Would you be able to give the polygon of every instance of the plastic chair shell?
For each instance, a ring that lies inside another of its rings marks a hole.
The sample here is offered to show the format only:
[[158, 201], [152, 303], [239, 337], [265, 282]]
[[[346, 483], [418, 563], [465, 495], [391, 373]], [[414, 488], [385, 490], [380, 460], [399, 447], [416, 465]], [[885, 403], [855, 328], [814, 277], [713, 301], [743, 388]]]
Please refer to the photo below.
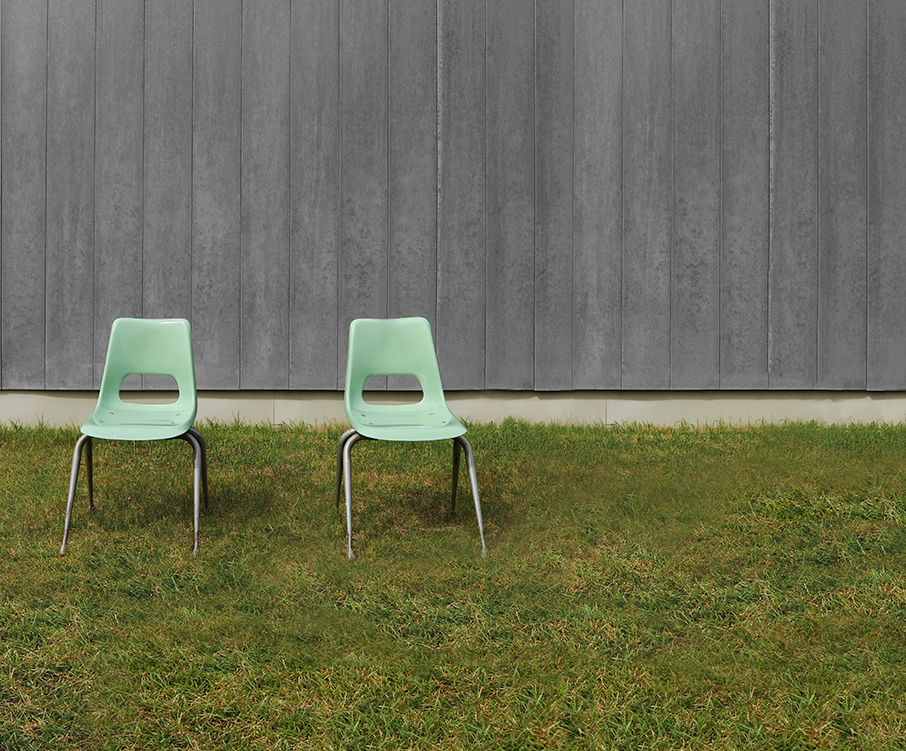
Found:
[[[429, 322], [423, 317], [395, 319], [356, 319], [350, 325], [344, 408], [348, 422], [360, 434], [369, 438], [394, 441], [422, 441], [454, 438], [466, 434], [466, 429], [447, 407], [444, 395]], [[364, 398], [364, 384], [369, 377], [382, 375], [411, 375], [416, 377], [421, 385], [423, 397], [418, 403], [402, 405], [367, 403]]]
[[[82, 428], [83, 433], [97, 438], [136, 441], [174, 438], [186, 433], [194, 421], [197, 411], [197, 403], [190, 323], [183, 319], [146, 319], [120, 318], [113, 322], [97, 406]], [[120, 386], [128, 375], [172, 375], [180, 392], [176, 402], [171, 404], [139, 404], [123, 402], [120, 396]]]
[[[90, 507], [94, 508], [93, 489], [92, 438], [133, 441], [183, 439], [193, 447], [194, 543], [193, 553], [197, 555], [199, 543], [200, 500], [203, 495], [206, 506], [208, 499], [206, 445], [200, 433], [192, 425], [197, 413], [197, 400], [190, 323], [184, 319], [149, 319], [119, 318], [113, 322], [97, 405], [81, 429], [82, 435], [77, 442], [73, 454], [61, 555], [66, 551], [80, 462], [84, 452]], [[138, 404], [124, 402], [119, 395], [121, 386], [127, 375], [172, 375], [180, 392], [175, 402], [168, 404]]]

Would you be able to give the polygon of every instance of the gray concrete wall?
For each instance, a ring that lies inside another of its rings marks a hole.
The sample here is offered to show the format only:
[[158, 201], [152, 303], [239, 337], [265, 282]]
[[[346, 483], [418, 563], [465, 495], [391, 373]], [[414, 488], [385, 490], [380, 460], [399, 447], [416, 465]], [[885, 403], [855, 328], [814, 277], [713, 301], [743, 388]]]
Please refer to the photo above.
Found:
[[[906, 4], [898, 0], [645, 0], [429, 0], [0, 0], [0, 390], [92, 390], [99, 386], [110, 324], [116, 316], [187, 317], [193, 325], [199, 388], [224, 391], [341, 390], [348, 324], [356, 316], [424, 315], [432, 322], [445, 386], [452, 391], [860, 391], [906, 389], [906, 84]], [[150, 377], [131, 385], [155, 388]]]

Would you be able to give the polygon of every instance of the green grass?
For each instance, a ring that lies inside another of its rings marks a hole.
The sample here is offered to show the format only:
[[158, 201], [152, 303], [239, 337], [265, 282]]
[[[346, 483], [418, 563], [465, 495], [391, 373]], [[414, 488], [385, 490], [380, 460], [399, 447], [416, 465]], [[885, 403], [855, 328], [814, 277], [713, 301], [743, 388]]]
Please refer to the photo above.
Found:
[[509, 422], [471, 427], [490, 554], [484, 561], [464, 475], [455, 518], [448, 516], [450, 445], [360, 443], [354, 451], [355, 562], [345, 560], [345, 521], [333, 504], [335, 447], [341, 428], [201, 426], [209, 447], [211, 506], [203, 515], [201, 554], [191, 557], [191, 453], [185, 443], [96, 444], [96, 511], [90, 514], [81, 481], [67, 556], [58, 556], [74, 431], [0, 427], [0, 749], [873, 749], [906, 749], [906, 428], [887, 425], [824, 427], [812, 424], [745, 428], [566, 427]]

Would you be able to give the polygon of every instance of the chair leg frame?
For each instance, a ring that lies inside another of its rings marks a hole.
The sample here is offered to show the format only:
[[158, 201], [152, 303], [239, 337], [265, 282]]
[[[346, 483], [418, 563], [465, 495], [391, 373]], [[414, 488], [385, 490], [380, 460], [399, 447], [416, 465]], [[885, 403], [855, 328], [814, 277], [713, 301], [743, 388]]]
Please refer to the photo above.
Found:
[[349, 561], [355, 558], [352, 546], [352, 523], [351, 514], [352, 508], [351, 485], [351, 450], [353, 445], [361, 440], [371, 440], [352, 429], [345, 434], [345, 440], [342, 446], [342, 475], [345, 486], [346, 520], [347, 528], [347, 557]]
[[[197, 556], [199, 548], [200, 509], [202, 496], [204, 500], [204, 506], [207, 511], [209, 494], [208, 490], [206, 444], [200, 432], [191, 426], [187, 432], [173, 438], [184, 440], [192, 446], [193, 452], [193, 506], [194, 540], [193, 556]], [[93, 489], [93, 466], [92, 437], [83, 434], [76, 443], [73, 454], [62, 544], [60, 550], [60, 555], [65, 555], [66, 551], [81, 458], [84, 452], [86, 464], [86, 472], [90, 509], [94, 510]]]
[[[201, 474], [201, 485], [203, 492], [204, 509], [208, 511], [208, 478], [207, 467], [206, 444], [204, 439], [200, 432], [194, 427], [190, 427], [186, 434], [176, 437], [185, 440], [191, 444], [196, 455], [200, 449], [201, 462], [200, 466]], [[191, 438], [195, 439], [194, 443]]]
[[202, 476], [205, 475], [204, 490], [205, 505], [207, 509], [206, 464], [204, 442], [199, 433], [191, 429], [177, 438], [188, 441], [193, 449], [193, 509], [194, 539], [193, 556], [197, 557], [199, 546], [200, 506], [200, 500], [202, 493]]
[[[339, 507], [341, 484], [345, 484], [346, 521], [347, 529], [347, 558], [352, 561], [355, 557], [352, 546], [352, 527], [351, 512], [352, 508], [351, 487], [351, 451], [354, 444], [361, 440], [373, 440], [359, 434], [354, 428], [343, 433], [339, 439], [337, 453], [336, 497], [334, 506]], [[482, 552], [482, 557], [487, 557], [487, 553], [474, 456], [471, 446], [464, 436], [454, 437], [451, 515], [455, 512], [455, 503], [458, 484], [458, 475], [461, 451], [465, 450], [470, 483], [479, 530]]]
[[355, 429], [349, 429], [342, 434], [338, 442], [336, 460], [337, 464], [336, 471], [336, 488], [335, 507], [339, 508], [344, 463], [343, 460], [343, 455], [345, 443], [356, 433]]
[[60, 555], [65, 555], [79, 470], [83, 449], [85, 450], [86, 464], [86, 474], [88, 486], [90, 509], [94, 510], [93, 493], [93, 459], [91, 449], [92, 437], [84, 434], [77, 440], [73, 453], [67, 504], [65, 517], [63, 538], [60, 550]]
[[487, 551], [483, 528], [483, 520], [478, 489], [477, 474], [473, 451], [469, 442], [464, 436], [459, 436], [454, 439], [454, 443], [460, 444], [465, 451], [474, 507], [479, 530], [482, 550], [482, 557], [487, 558]]

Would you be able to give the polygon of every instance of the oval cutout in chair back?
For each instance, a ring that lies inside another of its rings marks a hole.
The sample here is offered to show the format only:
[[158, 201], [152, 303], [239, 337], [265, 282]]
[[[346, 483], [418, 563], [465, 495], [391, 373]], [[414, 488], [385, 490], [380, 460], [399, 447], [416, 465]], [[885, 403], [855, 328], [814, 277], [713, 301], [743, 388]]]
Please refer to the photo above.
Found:
[[417, 404], [421, 402], [424, 396], [421, 384], [417, 377], [407, 374], [390, 374], [378, 376], [372, 376], [366, 379], [363, 388], [363, 400], [368, 404]]
[[143, 404], [174, 404], [178, 400], [179, 394], [178, 384], [172, 375], [162, 374], [128, 375], [120, 385], [119, 394], [120, 399], [126, 403]]

